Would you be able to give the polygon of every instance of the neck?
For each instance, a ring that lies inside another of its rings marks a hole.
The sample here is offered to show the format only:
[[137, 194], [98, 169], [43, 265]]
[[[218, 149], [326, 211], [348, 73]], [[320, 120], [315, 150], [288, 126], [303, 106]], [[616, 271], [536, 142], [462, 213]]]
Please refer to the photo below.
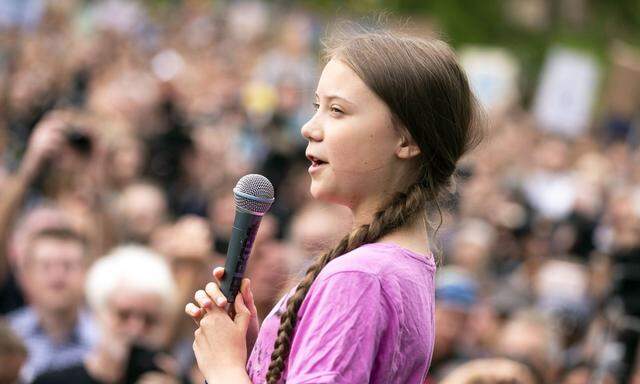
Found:
[[390, 197], [395, 195], [399, 191], [404, 191], [410, 186], [405, 182], [411, 178], [405, 172], [400, 171], [389, 175], [384, 179], [379, 180], [380, 190], [368, 195], [360, 196], [352, 196], [350, 203], [346, 205], [351, 209], [354, 219], [354, 227], [356, 227], [367, 224], [371, 222], [375, 213], [388, 201]]
[[[377, 240], [377, 242], [391, 242], [420, 254], [426, 254], [429, 250], [429, 245], [426, 218], [421, 214], [416, 214], [412, 220], [408, 222]], [[384, 199], [376, 198], [363, 201], [352, 209], [354, 220], [354, 228], [366, 224], [371, 223], [374, 215], [380, 207], [380, 202]]]
[[63, 309], [51, 310], [41, 308], [37, 309], [40, 323], [46, 334], [52, 339], [61, 342], [67, 340], [73, 331], [78, 319], [78, 309], [75, 307], [71, 308], [67, 308]]
[[374, 214], [380, 209], [380, 205], [383, 198], [373, 197], [368, 198], [370, 199], [365, 199], [360, 202], [356, 205], [350, 207], [352, 211], [353, 217], [353, 224], [354, 228], [367, 224], [371, 223], [373, 219]]
[[353, 227], [356, 228], [362, 225], [369, 224], [373, 220], [373, 216], [376, 212], [378, 210], [378, 206], [371, 203], [366, 203], [358, 205], [358, 207], [352, 210], [353, 218]]
[[412, 221], [384, 236], [379, 239], [378, 242], [387, 242], [399, 245], [416, 253], [421, 254], [428, 253], [430, 248], [429, 244], [427, 226], [424, 215], [416, 215]]

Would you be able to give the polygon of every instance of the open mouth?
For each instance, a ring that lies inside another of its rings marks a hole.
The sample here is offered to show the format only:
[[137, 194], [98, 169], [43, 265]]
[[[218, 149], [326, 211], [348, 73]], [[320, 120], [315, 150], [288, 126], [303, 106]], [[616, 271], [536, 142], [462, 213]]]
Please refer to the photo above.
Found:
[[307, 155], [307, 158], [311, 161], [311, 165], [310, 169], [314, 169], [320, 167], [325, 164], [327, 164], [327, 162], [315, 157], [311, 155]]

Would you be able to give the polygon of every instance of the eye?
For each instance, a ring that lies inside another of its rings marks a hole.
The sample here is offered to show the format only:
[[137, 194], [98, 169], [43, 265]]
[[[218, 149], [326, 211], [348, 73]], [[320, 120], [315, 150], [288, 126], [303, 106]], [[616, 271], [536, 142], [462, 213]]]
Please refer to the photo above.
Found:
[[315, 102], [313, 104], [314, 111], [315, 110], [317, 111], [318, 110], [320, 106], [319, 103]]
[[343, 112], [339, 107], [335, 106], [331, 106], [331, 112], [336, 113], [342, 114]]

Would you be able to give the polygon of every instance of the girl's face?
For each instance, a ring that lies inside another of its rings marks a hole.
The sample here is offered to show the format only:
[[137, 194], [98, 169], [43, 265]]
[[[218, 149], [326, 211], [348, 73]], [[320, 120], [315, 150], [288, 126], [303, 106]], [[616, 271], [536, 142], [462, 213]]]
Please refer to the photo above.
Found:
[[345, 205], [353, 209], [363, 204], [375, 204], [387, 194], [399, 188], [406, 182], [407, 158], [410, 151], [413, 156], [416, 148], [410, 149], [400, 132], [393, 125], [389, 108], [350, 68], [339, 60], [333, 59], [325, 66], [319, 81], [315, 97], [316, 114], [301, 128], [301, 133], [309, 142], [306, 152], [307, 156], [312, 163], [309, 169], [311, 177], [311, 193], [315, 198]]

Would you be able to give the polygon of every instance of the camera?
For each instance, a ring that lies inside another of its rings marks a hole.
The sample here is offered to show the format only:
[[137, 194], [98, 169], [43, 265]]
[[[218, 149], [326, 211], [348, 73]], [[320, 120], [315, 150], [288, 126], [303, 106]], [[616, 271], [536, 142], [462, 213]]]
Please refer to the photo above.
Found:
[[134, 344], [131, 347], [127, 366], [125, 383], [135, 383], [143, 375], [148, 372], [163, 372], [157, 365], [155, 361], [156, 358], [160, 352], [141, 345]]
[[86, 133], [86, 130], [80, 127], [70, 126], [66, 134], [66, 138], [69, 146], [79, 153], [85, 155], [89, 155], [92, 150], [92, 140], [90, 136]]

